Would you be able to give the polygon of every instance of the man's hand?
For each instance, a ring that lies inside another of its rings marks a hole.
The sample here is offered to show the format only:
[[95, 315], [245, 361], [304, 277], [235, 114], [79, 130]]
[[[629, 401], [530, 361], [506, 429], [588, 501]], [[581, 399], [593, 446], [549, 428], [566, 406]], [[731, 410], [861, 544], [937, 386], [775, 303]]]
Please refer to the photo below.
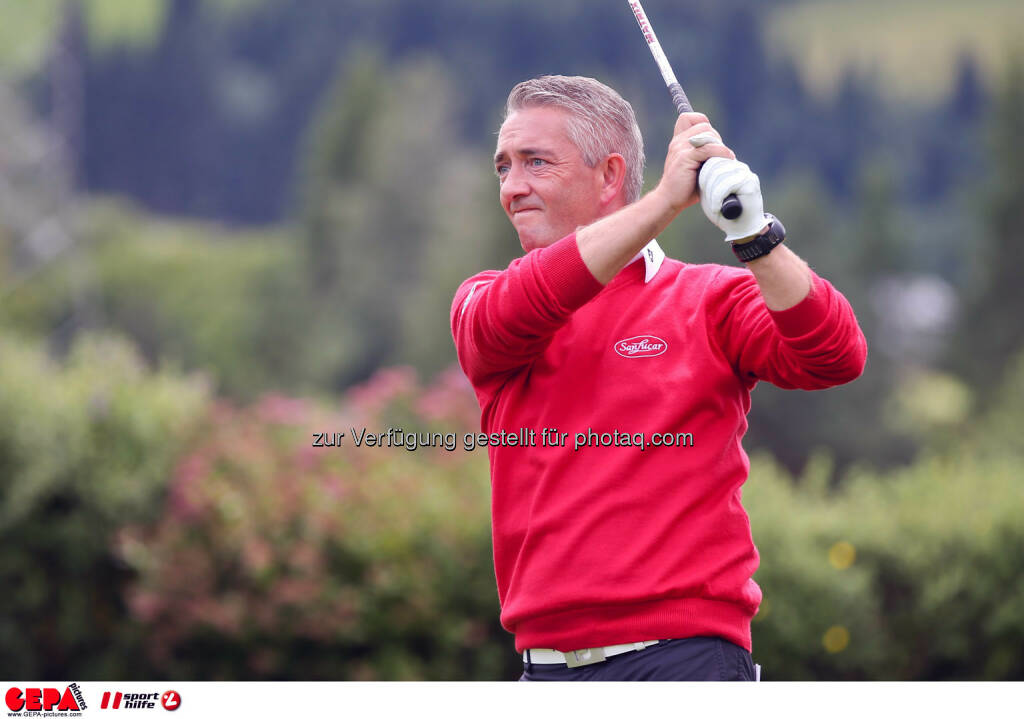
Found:
[[703, 113], [684, 113], [677, 119], [673, 138], [669, 145], [664, 172], [658, 186], [639, 200], [576, 231], [576, 241], [582, 259], [595, 278], [606, 285], [649, 241], [663, 231], [682, 210], [698, 202], [698, 174], [702, 165], [711, 158], [735, 159], [735, 154], [721, 142], [721, 138]]
[[[676, 213], [696, 203], [699, 199], [698, 184], [698, 174], [703, 163], [713, 157], [735, 159], [735, 154], [722, 143], [720, 134], [713, 128], [704, 114], [692, 112], [680, 115], [675, 125], [674, 134], [668, 148], [663, 175], [658, 185], [653, 192], [660, 194]], [[689, 140], [701, 136], [697, 147]]]
[[[714, 156], [706, 162], [699, 173], [699, 180], [702, 209], [709, 220], [726, 233], [725, 241], [741, 241], [751, 238], [765, 230], [767, 223], [763, 210], [763, 201], [758, 176], [744, 163], [734, 159], [730, 160]], [[743, 212], [738, 218], [730, 220], [722, 215], [722, 202], [734, 193], [743, 206]]]

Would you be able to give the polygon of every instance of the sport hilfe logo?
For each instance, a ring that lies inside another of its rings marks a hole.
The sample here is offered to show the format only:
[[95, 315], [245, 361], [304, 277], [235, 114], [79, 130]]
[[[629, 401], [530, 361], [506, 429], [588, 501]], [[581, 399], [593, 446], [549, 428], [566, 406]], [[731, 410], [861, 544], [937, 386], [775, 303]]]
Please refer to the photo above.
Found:
[[110, 691], [104, 692], [100, 707], [102, 709], [150, 709], [155, 708], [159, 695], [155, 692], [151, 693], [128, 693], [116, 692], [112, 695]]
[[158, 700], [164, 710], [173, 711], [179, 708], [181, 701], [180, 693], [170, 690], [160, 694], [155, 692], [149, 693], [140, 693], [104, 692], [100, 707], [102, 709], [154, 709]]
[[44, 688], [32, 687], [10, 687], [5, 694], [6, 705], [11, 712], [21, 712], [22, 710], [30, 712], [44, 711], [51, 712], [80, 712], [86, 708], [86, 704], [76, 683], [66, 686], [63, 692], [51, 687]]
[[667, 343], [663, 340], [655, 336], [645, 335], [621, 340], [615, 343], [614, 348], [618, 355], [629, 358], [650, 357], [661, 355], [667, 351]]

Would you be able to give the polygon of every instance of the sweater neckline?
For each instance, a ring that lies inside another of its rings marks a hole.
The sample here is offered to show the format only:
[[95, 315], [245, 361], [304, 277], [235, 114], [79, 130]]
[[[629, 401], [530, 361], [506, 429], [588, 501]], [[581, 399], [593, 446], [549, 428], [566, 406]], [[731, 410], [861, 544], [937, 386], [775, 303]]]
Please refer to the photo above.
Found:
[[665, 254], [658, 243], [655, 237], [637, 253], [634, 257], [605, 287], [609, 287], [635, 283], [647, 284], [655, 278], [660, 270], [666, 258]]

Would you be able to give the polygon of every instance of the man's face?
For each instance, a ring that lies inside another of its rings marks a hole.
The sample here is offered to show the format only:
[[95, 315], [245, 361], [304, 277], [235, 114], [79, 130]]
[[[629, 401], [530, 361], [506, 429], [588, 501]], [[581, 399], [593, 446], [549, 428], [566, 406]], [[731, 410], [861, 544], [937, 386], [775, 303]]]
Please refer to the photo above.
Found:
[[579, 150], [568, 136], [566, 111], [553, 107], [540, 106], [520, 109], [509, 116], [500, 129], [495, 156], [495, 166], [499, 179], [501, 204], [517, 232], [524, 251], [548, 246], [582, 226], [589, 224], [600, 217], [602, 176], [600, 164], [594, 168], [587, 167]]

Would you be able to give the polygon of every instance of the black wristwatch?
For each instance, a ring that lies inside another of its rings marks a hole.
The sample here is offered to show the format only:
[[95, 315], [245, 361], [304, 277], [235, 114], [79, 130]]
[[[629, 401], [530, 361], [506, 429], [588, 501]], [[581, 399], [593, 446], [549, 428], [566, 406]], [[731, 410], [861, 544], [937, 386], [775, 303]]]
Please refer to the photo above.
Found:
[[741, 262], [749, 262], [770, 253], [774, 247], [785, 240], [785, 228], [779, 220], [769, 213], [765, 213], [765, 217], [770, 223], [767, 231], [751, 240], [743, 243], [732, 242], [732, 251]]

